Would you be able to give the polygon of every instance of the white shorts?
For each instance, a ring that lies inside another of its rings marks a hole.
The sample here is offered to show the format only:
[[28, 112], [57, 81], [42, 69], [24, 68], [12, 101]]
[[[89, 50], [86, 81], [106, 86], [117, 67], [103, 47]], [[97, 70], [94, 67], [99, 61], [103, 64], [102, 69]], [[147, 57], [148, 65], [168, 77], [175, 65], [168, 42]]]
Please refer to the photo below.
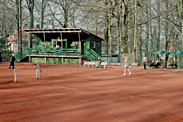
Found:
[[124, 67], [125, 65], [126, 69], [128, 67], [128, 63], [125, 63]]

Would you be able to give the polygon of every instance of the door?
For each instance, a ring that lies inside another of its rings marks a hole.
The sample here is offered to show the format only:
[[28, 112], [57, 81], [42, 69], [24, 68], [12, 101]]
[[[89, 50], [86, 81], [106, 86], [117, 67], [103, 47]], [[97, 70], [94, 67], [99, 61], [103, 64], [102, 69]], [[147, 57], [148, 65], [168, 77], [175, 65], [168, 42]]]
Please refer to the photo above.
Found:
[[91, 48], [90, 47], [90, 41], [88, 39], [86, 42], [85, 40], [84, 46], [84, 50]]
[[[88, 40], [87, 39], [84, 43], [84, 51], [81, 52], [85, 52], [85, 50], [90, 49], [90, 41]], [[82, 53], [82, 55], [83, 55], [83, 54]]]

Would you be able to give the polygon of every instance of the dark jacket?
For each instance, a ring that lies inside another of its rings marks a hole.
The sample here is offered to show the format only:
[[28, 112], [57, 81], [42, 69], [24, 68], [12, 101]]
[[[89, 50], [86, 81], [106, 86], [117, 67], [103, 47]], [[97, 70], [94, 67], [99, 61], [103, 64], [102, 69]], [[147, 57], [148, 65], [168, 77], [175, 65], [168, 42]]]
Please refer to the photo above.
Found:
[[11, 56], [10, 61], [11, 64], [14, 64], [15, 60], [16, 60], [14, 56]]

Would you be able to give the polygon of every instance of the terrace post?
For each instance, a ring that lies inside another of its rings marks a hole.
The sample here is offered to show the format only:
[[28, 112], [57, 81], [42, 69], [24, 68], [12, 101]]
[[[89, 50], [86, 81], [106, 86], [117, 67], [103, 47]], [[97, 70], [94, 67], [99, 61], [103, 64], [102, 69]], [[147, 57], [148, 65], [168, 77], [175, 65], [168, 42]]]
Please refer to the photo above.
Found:
[[62, 59], [62, 64], [64, 64], [64, 56]]
[[31, 63], [31, 56], [29, 54], [29, 63]]
[[[80, 55], [81, 56], [82, 56], [81, 45], [80, 32], [78, 33], [79, 43]], [[81, 59], [80, 57], [79, 62], [81, 65]]]
[[44, 42], [45, 45], [45, 32], [43, 32]]
[[45, 55], [45, 63], [47, 63], [47, 57]]

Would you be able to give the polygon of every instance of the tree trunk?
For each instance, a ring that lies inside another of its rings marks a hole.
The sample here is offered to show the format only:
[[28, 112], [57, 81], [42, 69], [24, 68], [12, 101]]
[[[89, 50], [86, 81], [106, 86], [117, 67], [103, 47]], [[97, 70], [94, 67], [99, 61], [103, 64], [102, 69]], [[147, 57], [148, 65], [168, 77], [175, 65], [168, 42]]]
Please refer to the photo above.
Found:
[[[154, 41], [153, 30], [153, 24], [151, 19], [150, 21], [150, 33], [151, 37], [150, 42], [151, 45], [150, 46], [151, 50], [150, 48], [151, 55], [151, 59], [155, 61], [154, 49], [155, 45], [153, 39]], [[152, 18], [152, 11], [151, 13], [152, 9], [152, 5], [151, 0], [149, 4], [150, 4], [150, 18]]]
[[[109, 30], [108, 26], [109, 24], [108, 11], [107, 11], [105, 15], [105, 22], [104, 35], [104, 53], [108, 55], [109, 51], [108, 50], [108, 37], [109, 33], [108, 35]], [[107, 0], [105, 2], [106, 8], [108, 3], [107, 2]]]
[[[5, 36], [5, 30], [4, 32], [5, 26], [4, 27], [5, 23], [5, 8], [6, 7], [2, 6], [2, 10], [1, 19], [1, 31], [0, 38], [4, 38]], [[5, 2], [7, 1], [3, 0], [3, 4], [5, 4]]]
[[[28, 3], [27, 3], [29, 7], [30, 19], [30, 29], [33, 29], [34, 23], [34, 0], [28, 0]], [[30, 41], [29, 45], [30, 43], [29, 48], [31, 48], [33, 47], [32, 40], [32, 35], [30, 32], [29, 37], [29, 43]]]
[[182, 44], [181, 48], [183, 48], [183, 19], [181, 19], [181, 26], [182, 24], [181, 31], [182, 29], [181, 34]]
[[[150, 31], [149, 33], [150, 26], [149, 28], [149, 23], [147, 23], [146, 26], [146, 34], [145, 47], [145, 54], [147, 58], [147, 64], [149, 64], [150, 55], [149, 52], [149, 41], [150, 43], [149, 35]], [[149, 7], [147, 7], [146, 12], [147, 18], [148, 21], [150, 17], [149, 16]], [[147, 0], [146, 0], [146, 4], [147, 6], [149, 5], [149, 1]]]
[[128, 5], [125, 3], [127, 3], [126, 0], [122, 0], [122, 39], [121, 46], [122, 44], [123, 53], [128, 53], [128, 30], [127, 26], [128, 16]]
[[138, 43], [138, 54], [137, 52], [138, 56], [138, 64], [141, 65], [142, 63], [142, 27], [140, 27], [140, 37]]
[[44, 25], [44, 14], [47, 1], [48, 0], [42, 0], [41, 7], [41, 29], [43, 29]]
[[134, 34], [134, 61], [137, 62], [137, 19], [138, 15], [137, 8], [137, 0], [135, 0], [135, 21]]
[[157, 50], [160, 50], [160, 43], [161, 29], [161, 23], [160, 18], [161, 20], [160, 16], [161, 12], [160, 7], [160, 0], [158, 0], [157, 2], [158, 6], [157, 4], [158, 8], [158, 33], [157, 46]]
[[19, 34], [20, 48], [20, 52], [22, 52], [22, 0], [18, 0], [20, 1], [19, 4], [19, 29], [20, 33]]
[[[109, 11], [110, 16], [109, 14], [109, 21], [108, 26], [109, 30], [108, 28], [109, 33], [108, 31], [109, 36], [110, 50], [110, 62], [112, 62], [112, 38], [111, 29], [112, 31], [111, 24], [111, 15]], [[108, 5], [110, 5], [108, 7], [110, 11], [111, 6], [111, 2], [110, 1]]]
[[96, 33], [95, 33], [98, 37], [98, 19], [96, 17], [96, 24], [95, 22], [96, 28]]
[[120, 0], [120, 5], [119, 12], [119, 16], [118, 21], [119, 19], [118, 24], [118, 63], [119, 61], [121, 66], [121, 49], [122, 35], [122, 0]]
[[181, 48], [183, 48], [183, 0], [177, 0], [177, 4], [178, 14], [181, 25], [181, 33], [180, 31], [181, 35], [181, 39], [182, 43]]
[[18, 18], [17, 25], [17, 34], [18, 38], [17, 36], [18, 47], [18, 51], [19, 53], [22, 52], [22, 0], [16, 0], [17, 8], [17, 20]]
[[[168, 7], [168, 2], [170, 1], [166, 0], [165, 3], [166, 9], [166, 13], [165, 26], [165, 50], [168, 51], [169, 51], [168, 48], [169, 50], [168, 46], [169, 42], [168, 44], [168, 27], [169, 29], [168, 24], [168, 10], [169, 12]], [[167, 67], [167, 65], [168, 55], [165, 55], [165, 60], [164, 65], [166, 69]]]

